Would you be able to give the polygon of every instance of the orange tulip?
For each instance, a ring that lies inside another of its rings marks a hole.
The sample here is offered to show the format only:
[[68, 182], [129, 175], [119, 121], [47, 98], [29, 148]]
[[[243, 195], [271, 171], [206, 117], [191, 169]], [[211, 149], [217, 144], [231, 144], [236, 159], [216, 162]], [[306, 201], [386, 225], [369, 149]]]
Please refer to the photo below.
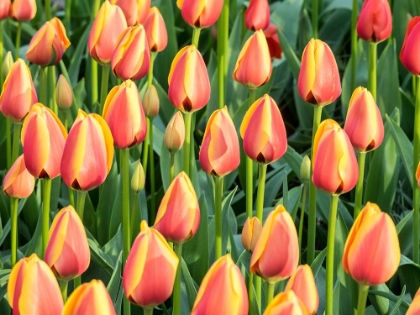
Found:
[[63, 309], [62, 315], [83, 315], [87, 314], [92, 315], [115, 315], [116, 313], [113, 304], [106, 287], [101, 280], [95, 280], [95, 279], [88, 283], [84, 283], [75, 289], [69, 297]]
[[277, 160], [283, 156], [287, 149], [287, 138], [286, 131], [282, 117], [277, 105], [273, 99], [267, 94], [265, 95], [252, 104], [244, 116], [240, 129], [240, 133], [243, 140], [244, 152], [253, 160], [265, 164], [270, 163]]
[[319, 298], [318, 291], [316, 286], [314, 276], [311, 267], [308, 265], [300, 265], [291, 276], [286, 285], [285, 292], [292, 290], [296, 295], [304, 304], [309, 315], [315, 315], [317, 311], [319, 304]]
[[78, 115], [70, 131], [64, 148], [63, 157], [61, 163], [61, 176], [66, 185], [74, 189], [86, 191], [96, 188], [103, 183], [112, 166], [114, 151], [113, 140], [111, 132], [108, 126], [103, 118], [96, 114], [87, 114], [79, 109]]
[[28, 171], [26, 167], [23, 155], [20, 155], [16, 160], [7, 173], [3, 180], [3, 184], [2, 185], [3, 189], [3, 193], [8, 196], [19, 199], [28, 198], [34, 190], [35, 182], [34, 178]]
[[298, 91], [303, 100], [313, 105], [324, 106], [333, 102], [341, 95], [341, 88], [340, 77], [337, 64], [333, 53], [328, 45], [320, 40], [312, 38], [303, 51], [302, 60], [298, 81]]
[[205, 172], [211, 175], [222, 177], [232, 172], [239, 166], [240, 160], [240, 151], [238, 138], [234, 124], [229, 114], [226, 105], [225, 108], [214, 111], [210, 117], [206, 127], [199, 155], [200, 164]]
[[119, 6], [122, 10], [126, 18], [128, 26], [131, 26], [139, 24], [144, 24], [147, 17], [147, 13], [150, 7], [151, 0], [111, 0], [111, 3]]
[[160, 103], [158, 94], [156, 89], [154, 85], [150, 85], [147, 89], [144, 96], [143, 103], [144, 111], [146, 116], [153, 119], [154, 118], [159, 114], [159, 108]]
[[241, 240], [242, 244], [247, 251], [252, 252], [253, 252], [254, 249], [259, 237], [261, 233], [262, 227], [260, 220], [256, 217], [251, 218], [247, 218], [244, 225], [241, 236]]
[[402, 48], [399, 56], [400, 60], [406, 69], [416, 76], [420, 75], [420, 61], [418, 57], [420, 53], [420, 16], [416, 16], [411, 19], [407, 27], [407, 28]]
[[384, 127], [380, 111], [371, 93], [366, 89], [362, 87], [357, 87], [353, 93], [350, 101], [344, 129], [348, 136], [354, 148], [359, 151], [364, 152], [376, 149], [382, 143], [384, 135]]
[[118, 148], [126, 149], [137, 145], [143, 141], [147, 133], [147, 127], [144, 113], [137, 87], [134, 82], [129, 80], [124, 82], [120, 85], [113, 88], [109, 93], [104, 104], [103, 115], [102, 115], [109, 126], [114, 139], [114, 145]]
[[56, 86], [55, 93], [55, 99], [58, 106], [61, 110], [66, 110], [70, 108], [72, 104], [73, 100], [72, 89], [71, 87], [65, 78], [61, 73], [60, 75]]
[[193, 112], [198, 110], [205, 106], [210, 98], [210, 83], [206, 66], [200, 52], [197, 49], [194, 45], [183, 47], [176, 55], [172, 63], [168, 79], [169, 88], [168, 93], [169, 100], [175, 107], [184, 112]]
[[181, 10], [182, 16], [186, 23], [194, 27], [203, 28], [209, 27], [215, 23], [219, 17], [221, 13], [223, 6], [223, 0], [177, 0], [177, 5]]
[[314, 138], [313, 157], [312, 163], [313, 167], [313, 172], [312, 181], [317, 188], [325, 191], [331, 194], [341, 194], [350, 191], [356, 185], [358, 178], [358, 166], [355, 154], [349, 139], [344, 130], [340, 127], [338, 123], [331, 119], [326, 119], [319, 126]]
[[391, 35], [392, 31], [392, 16], [390, 6], [388, 0], [365, 0], [361, 9], [356, 28], [358, 36], [364, 40], [371, 42], [380, 42], [386, 40]]
[[200, 211], [197, 197], [193, 186], [188, 176], [185, 172], [180, 172], [171, 183], [161, 202], [157, 213], [154, 227], [168, 240], [177, 243], [182, 243], [193, 237], [196, 233], [198, 229], [200, 221]]
[[397, 231], [394, 223], [389, 215], [381, 211], [377, 204], [368, 202], [355, 221], [349, 233], [345, 244], [342, 263], [344, 269], [354, 280], [363, 285], [378, 285], [387, 281], [393, 276], [399, 266], [401, 255]]
[[297, 233], [296, 228], [290, 215], [282, 205], [278, 205], [276, 209], [271, 212], [267, 218], [252, 254], [250, 265], [250, 271], [272, 283], [285, 279], [291, 276], [297, 266], [299, 258], [299, 250]]
[[62, 58], [65, 51], [71, 45], [66, 35], [66, 31], [63, 24], [58, 18], [55, 17], [44, 24], [35, 34], [30, 41], [28, 49], [26, 53], [26, 58], [33, 63], [42, 66], [49, 66], [58, 64]]
[[281, 47], [277, 32], [277, 27], [273, 24], [270, 23], [268, 27], [264, 30], [264, 34], [266, 38], [271, 58], [276, 58], [280, 59], [281, 57], [282, 51], [282, 47]]
[[269, 48], [264, 34], [262, 30], [258, 30], [247, 40], [238, 57], [233, 74], [233, 79], [251, 89], [255, 89], [263, 85], [269, 81], [272, 71], [272, 66]]
[[10, 275], [7, 287], [7, 299], [13, 310], [13, 315], [39, 314], [60, 315], [63, 308], [63, 301], [57, 281], [53, 273], [45, 262], [39, 259], [36, 254], [32, 254], [31, 256], [20, 260], [13, 268]]
[[53, 111], [40, 103], [36, 103], [32, 107], [27, 117], [24, 121], [22, 129], [21, 138], [23, 148], [25, 163], [28, 170], [35, 178], [54, 178], [60, 175], [60, 165], [67, 136], [67, 132], [60, 120]]
[[304, 304], [297, 296], [293, 291], [286, 291], [288, 292], [283, 292], [274, 297], [265, 310], [264, 315], [307, 315], [309, 314], [306, 309]]
[[145, 23], [144, 26], [150, 50], [153, 52], [159, 52], [164, 50], [167, 46], [168, 38], [166, 26], [163, 18], [158, 8], [153, 6], [150, 10]]
[[0, 98], [0, 110], [3, 115], [15, 123], [20, 123], [28, 113], [32, 105], [36, 103], [38, 100], [30, 71], [26, 64], [22, 59], [18, 59], [13, 65], [5, 80]]
[[177, 111], [171, 119], [168, 124], [165, 131], [164, 136], [164, 144], [165, 146], [171, 154], [174, 154], [180, 150], [183, 146], [185, 138], [185, 126], [183, 118], [181, 112]]
[[4, 0], [0, 1], [0, 20], [3, 20], [8, 18], [9, 17], [9, 13], [11, 5], [11, 1], [9, 0]]
[[71, 205], [60, 210], [55, 217], [50, 228], [49, 237], [49, 242], [45, 254], [45, 261], [57, 276], [59, 278], [67, 281], [81, 275], [86, 271], [89, 266], [90, 260], [90, 251], [84, 226], [74, 208]]
[[109, 1], [104, 1], [93, 23], [88, 40], [88, 49], [91, 57], [101, 64], [109, 64], [111, 60], [120, 35], [127, 27], [127, 23], [123, 12], [119, 6], [111, 4]]
[[407, 311], [406, 315], [416, 315], [420, 314], [420, 288], [415, 295]]
[[262, 29], [263, 30], [269, 26], [270, 22], [270, 8], [267, 0], [250, 0], [249, 5], [245, 12], [244, 17], [245, 21], [245, 25], [249, 30], [254, 31]]
[[210, 268], [202, 281], [195, 300], [191, 315], [214, 315], [217, 308], [217, 315], [247, 315], [249, 307], [246, 286], [241, 271], [235, 264], [229, 254], [218, 259]]
[[28, 21], [32, 20], [35, 16], [37, 11], [36, 1], [34, 0], [14, 0], [10, 8], [10, 16], [14, 19], [18, 21]]
[[135, 240], [127, 259], [123, 274], [122, 283], [126, 297], [132, 302], [145, 308], [152, 308], [162, 303], [170, 297], [174, 283], [179, 260], [162, 235], [156, 229], [148, 227], [146, 221], [142, 221], [140, 229], [141, 231]]

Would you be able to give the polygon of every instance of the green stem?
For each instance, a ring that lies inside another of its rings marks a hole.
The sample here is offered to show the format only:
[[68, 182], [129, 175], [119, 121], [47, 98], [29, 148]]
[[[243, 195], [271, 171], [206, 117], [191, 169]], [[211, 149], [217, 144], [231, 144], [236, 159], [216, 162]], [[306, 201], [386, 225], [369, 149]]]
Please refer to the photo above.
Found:
[[257, 306], [258, 311], [257, 314], [261, 314], [262, 305], [261, 304], [262, 279], [257, 274], [255, 277], [255, 290]]
[[369, 46], [369, 50], [368, 55], [369, 53], [368, 62], [368, 89], [376, 101], [377, 79], [377, 43], [370, 43]]
[[300, 253], [300, 264], [302, 260], [302, 242], [303, 228], [304, 216], [306, 205], [306, 198], [308, 187], [309, 182], [305, 182], [303, 185], [303, 192], [301, 206], [301, 213], [299, 221], [299, 232], [298, 236]]
[[11, 197], [10, 200], [10, 204], [11, 226], [11, 265], [12, 267], [16, 264], [17, 260], [17, 245], [18, 241], [17, 236], [18, 226], [18, 204], [19, 200], [16, 198]]
[[40, 103], [44, 104], [42, 105], [48, 106], [47, 101], [47, 88], [48, 84], [47, 69], [46, 67], [40, 67]]
[[260, 222], [263, 222], [262, 217], [263, 219], [264, 198], [265, 186], [266, 178], [267, 164], [259, 164], [259, 172], [258, 187], [256, 205], [256, 215]]
[[[130, 204], [132, 209], [130, 223], [130, 228], [131, 242], [133, 242], [137, 233], [135, 235], [134, 230], [135, 226], [135, 222], [141, 222], [141, 211], [140, 206], [139, 193], [135, 192], [137, 193], [132, 193], [130, 199]], [[137, 220], [137, 216], [139, 217]]]
[[[69, 187], [68, 188], [69, 202], [73, 207], [75, 206], [75, 202], [74, 198], [73, 189]], [[63, 113], [63, 124], [66, 131], [68, 131], [68, 115], [67, 110], [64, 110]]]
[[335, 234], [336, 224], [339, 195], [332, 195], [331, 198], [330, 208], [330, 212], [328, 226], [327, 248], [326, 277], [326, 315], [333, 315], [333, 304], [334, 298], [333, 294], [334, 278], [334, 256]]
[[22, 125], [18, 123], [14, 123], [13, 137], [13, 141], [12, 160], [11, 160], [13, 164], [15, 162], [19, 155], [20, 142], [21, 128]]
[[222, 255], [222, 207], [223, 185], [223, 178], [221, 177], [215, 177], [215, 217], [216, 228], [215, 243], [215, 254], [216, 260], [220, 258]]
[[91, 98], [92, 106], [94, 106], [98, 101], [98, 63], [94, 60], [92, 59], [90, 60], [91, 64]]
[[359, 294], [357, 311], [357, 315], [363, 315], [365, 314], [365, 310], [366, 304], [369, 288], [369, 286], [363, 285], [359, 285]]
[[225, 103], [225, 97], [227, 69], [227, 55], [228, 47], [229, 25], [229, 0], [224, 0], [223, 7], [217, 26], [218, 38], [217, 44], [218, 68], [218, 106], [220, 109], [224, 107]]
[[[148, 161], [149, 153], [149, 138], [147, 134], [143, 143], [142, 158], [142, 163], [143, 169], [145, 174], [147, 174]], [[149, 134], [151, 127], [151, 121], [149, 117], [146, 117], [147, 131], [148, 135]]]
[[249, 274], [248, 283], [248, 292], [249, 310], [249, 315], [253, 315], [254, 313], [254, 304], [253, 293], [254, 289], [253, 282], [254, 276], [253, 278], [253, 273], [250, 272]]
[[150, 129], [148, 129], [149, 144], [149, 148], [150, 170], [150, 182], [151, 190], [150, 188], [151, 196], [151, 205], [150, 210], [151, 214], [150, 219], [154, 221], [156, 214], [156, 209], [155, 205], [156, 201], [155, 190], [155, 170], [154, 159], [153, 138], [153, 119], [150, 119]]
[[[80, 219], [83, 223], [83, 217], [85, 204], [86, 196], [87, 192], [78, 190], [77, 193], [77, 198], [76, 211], [79, 216]], [[81, 285], [81, 276], [77, 276], [79, 277], [74, 278], [73, 283], [73, 290], [74, 290], [79, 286]]]
[[185, 173], [189, 176], [190, 176], [190, 167], [189, 169], [190, 163], [190, 157], [191, 141], [191, 137], [192, 117], [192, 113], [185, 113], [184, 119], [185, 127], [185, 139], [183, 147], [184, 148], [184, 152], [183, 169]]
[[45, 0], [45, 9], [46, 21], [49, 21], [51, 18], [51, 0]]
[[182, 244], [174, 244], [175, 253], [179, 259], [179, 262], [176, 274], [173, 293], [173, 315], [180, 315], [181, 313], [181, 270], [182, 250]]
[[193, 27], [192, 46], [193, 45], [198, 49], [199, 40], [201, 29], [202, 28]]
[[175, 172], [175, 154], [171, 153], [170, 154], [170, 163], [169, 180], [169, 184], [173, 181]]
[[6, 119], [6, 147], [7, 157], [6, 155], [7, 161], [7, 167], [8, 169], [11, 167], [12, 163], [11, 157], [12, 155], [11, 150], [12, 152], [12, 148], [11, 129], [11, 121], [8, 119]]
[[[254, 186], [253, 169], [253, 160], [246, 156], [246, 209], [247, 217], [250, 218], [252, 217], [253, 203], [253, 190]], [[248, 107], [249, 109], [254, 102], [256, 97], [256, 91], [253, 89], [249, 89], [249, 102]]]
[[57, 116], [58, 116], [58, 107], [55, 101], [55, 84], [56, 86], [55, 77], [55, 68], [54, 66], [50, 66], [48, 70], [48, 83], [49, 81], [48, 90], [48, 95], [49, 109], [50, 107]]
[[356, 187], [356, 191], [354, 209], [354, 219], [356, 219], [360, 212], [362, 203], [363, 195], [364, 174], [366, 157], [366, 152], [359, 152], [359, 157], [358, 161], [359, 165], [359, 172], [358, 181]]
[[313, 36], [315, 39], [318, 38], [318, 13], [319, 7], [318, 0], [312, 0], [312, 22]]
[[157, 54], [156, 52], [151, 52], [150, 57], [150, 66], [147, 79], [147, 85], [149, 88], [152, 84], [153, 80], [153, 78], [154, 62]]
[[353, 0], [352, 5], [352, 10], [351, 31], [351, 91], [353, 91], [356, 87], [356, 78], [357, 58], [358, 51], [357, 42], [357, 34], [356, 29], [358, 13], [358, 0]]
[[415, 96], [416, 96], [415, 107], [414, 131], [413, 158], [413, 203], [414, 207], [413, 220], [413, 261], [418, 264], [419, 262], [419, 217], [419, 195], [420, 191], [417, 182], [416, 173], [417, 167], [419, 163], [420, 143], [420, 77], [418, 77]]
[[22, 26], [22, 22], [19, 21], [18, 23], [17, 30], [15, 46], [15, 59], [17, 60], [19, 58], [20, 46], [21, 38]]
[[65, 0], [65, 9], [64, 22], [67, 33], [68, 34], [70, 34], [71, 24], [71, 0]]
[[108, 92], [108, 83], [109, 79], [110, 67], [109, 65], [104, 65], [106, 66], [102, 66], [101, 88], [101, 92], [100, 103], [101, 107], [100, 108], [100, 112], [102, 113], [103, 108]]
[[62, 280], [57, 281], [59, 282], [60, 289], [62, 297], [64, 302], [66, 302], [67, 298], [68, 281]]
[[152, 315], [153, 313], [153, 308], [143, 308], [143, 315]]
[[51, 185], [52, 180], [48, 178], [42, 180], [43, 186], [43, 200], [42, 221], [42, 243], [43, 253], [45, 254], [49, 239], [49, 233], [50, 207]]
[[271, 283], [267, 282], [267, 306], [269, 305], [272, 300], [274, 296], [275, 283]]

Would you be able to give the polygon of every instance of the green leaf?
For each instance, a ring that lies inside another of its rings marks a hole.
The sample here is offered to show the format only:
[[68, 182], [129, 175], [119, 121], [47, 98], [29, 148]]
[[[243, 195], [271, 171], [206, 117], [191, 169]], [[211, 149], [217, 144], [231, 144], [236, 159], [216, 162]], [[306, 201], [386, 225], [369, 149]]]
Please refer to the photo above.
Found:
[[113, 272], [115, 263], [112, 260], [99, 246], [92, 236], [87, 230], [87, 234], [89, 247], [90, 247], [91, 259], [96, 262], [107, 275], [111, 277]]
[[279, 39], [287, 62], [294, 77], [296, 81], [297, 80], [299, 75], [300, 69], [301, 64], [299, 59], [296, 55], [287, 38], [283, 32], [278, 32]]
[[185, 262], [181, 257], [180, 263], [181, 265], [181, 276], [182, 274], [181, 281], [181, 314], [189, 314], [193, 306], [197, 293], [197, 288], [192, 278]]
[[112, 301], [113, 301], [114, 307], [118, 314], [119, 313], [120, 313], [122, 301], [123, 300], [124, 292], [122, 286], [122, 280], [121, 276], [122, 266], [122, 251], [120, 251], [119, 255], [109, 282], [107, 286], [108, 291]]
[[408, 255], [412, 253], [413, 243], [413, 211], [409, 211], [404, 217], [397, 225], [397, 229], [400, 246], [401, 252], [404, 255]]
[[84, 32], [77, 44], [77, 47], [72, 56], [69, 65], [68, 72], [71, 85], [71, 86], [75, 86], [78, 81], [80, 69], [81, 69], [81, 63], [85, 53], [86, 53], [87, 42], [89, 34], [91, 29], [91, 25], [89, 25]]
[[[302, 0], [286, 0], [284, 1], [278, 1], [274, 2], [271, 6], [271, 20], [279, 29], [284, 31], [284, 35], [294, 48], [295, 47], [299, 34], [299, 26], [300, 18], [304, 1]], [[281, 39], [281, 44], [284, 50], [283, 41]]]

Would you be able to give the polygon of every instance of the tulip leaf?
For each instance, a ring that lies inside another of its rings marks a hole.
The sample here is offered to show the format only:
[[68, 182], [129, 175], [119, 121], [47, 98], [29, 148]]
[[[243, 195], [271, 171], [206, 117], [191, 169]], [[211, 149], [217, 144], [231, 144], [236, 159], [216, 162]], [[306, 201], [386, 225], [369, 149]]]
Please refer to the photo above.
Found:
[[338, 63], [340, 62], [339, 58], [340, 58], [339, 50], [343, 47], [343, 42], [348, 41], [348, 35], [350, 31], [351, 21], [351, 10], [340, 10], [335, 10], [325, 15], [323, 19], [323, 23], [321, 28], [319, 32], [319, 38], [328, 43], [331, 49], [337, 57]]
[[181, 281], [181, 314], [189, 314], [194, 304], [197, 294], [197, 286], [194, 282], [192, 278], [188, 268], [183, 258], [182, 257], [180, 261], [181, 267], [181, 276], [182, 274]]
[[88, 37], [90, 33], [91, 28], [90, 24], [85, 30], [82, 35], [79, 39], [77, 46], [70, 60], [68, 71], [70, 81], [68, 82], [72, 85], [70, 86], [75, 86], [78, 81], [80, 69], [81, 69], [81, 63], [85, 53], [86, 53], [86, 49]]
[[[295, 46], [299, 35], [299, 23], [303, 5], [304, 5], [304, 0], [286, 0], [284, 1], [278, 1], [274, 2], [271, 6], [271, 19], [278, 28], [283, 31], [286, 39], [290, 42], [293, 47]], [[284, 50], [283, 41], [281, 39], [281, 44]]]
[[268, 172], [267, 176], [265, 189], [264, 196], [264, 206], [268, 207], [273, 205], [274, 200], [278, 194], [283, 183], [283, 178], [287, 178], [287, 174], [286, 171], [282, 170], [273, 170], [275, 171]]
[[325, 249], [323, 250], [319, 253], [318, 254], [312, 263], [311, 266], [312, 271], [315, 278], [316, 278], [318, 274], [322, 267], [324, 261], [326, 257], [327, 252], [327, 248], [323, 248]]
[[297, 80], [299, 75], [300, 69], [300, 62], [289, 42], [287, 38], [283, 32], [279, 31], [278, 34], [282, 49], [287, 62], [294, 77], [296, 81]]
[[37, 225], [33, 234], [33, 236], [25, 252], [25, 257], [29, 257], [32, 253], [36, 253], [39, 257], [43, 257], [42, 240], [42, 217], [40, 214], [39, 216]]
[[[376, 311], [380, 314], [387, 314], [390, 310], [390, 303], [389, 299], [379, 295], [369, 295], [369, 300], [372, 304]], [[370, 290], [377, 291], [381, 291], [386, 293], [390, 293], [390, 291], [387, 285], [385, 284], [381, 284], [377, 286], [371, 286]]]
[[299, 126], [304, 129], [308, 129], [312, 128], [314, 110], [313, 105], [306, 103], [301, 97], [298, 92], [297, 85], [297, 78], [294, 82], [293, 91], [294, 100], [299, 121]]
[[0, 270], [0, 297], [2, 297], [6, 294], [7, 290], [7, 286], [9, 278], [11, 271], [11, 269], [2, 269], [4, 270]]
[[120, 251], [114, 267], [114, 270], [111, 276], [111, 278], [107, 286], [107, 288], [115, 309], [117, 313], [120, 313], [122, 301], [123, 300], [124, 292], [122, 286], [121, 270], [122, 268], [122, 251]]
[[176, 109], [169, 100], [167, 93], [159, 83], [160, 82], [156, 80], [157, 79], [153, 80], [153, 84], [155, 87], [158, 94], [159, 100], [159, 115], [154, 119], [158, 119], [160, 118], [165, 126], [167, 125], [174, 114], [177, 110]]
[[96, 242], [93, 237], [89, 232], [90, 231], [86, 231], [86, 235], [87, 233], [89, 248], [90, 246], [91, 259], [97, 263], [109, 277], [111, 276], [114, 268], [114, 263], [110, 257], [102, 250]]
[[407, 255], [411, 254], [413, 246], [413, 211], [409, 211], [402, 220], [398, 223], [396, 227], [397, 229], [400, 246], [401, 252], [403, 255]]
[[401, 278], [401, 282], [405, 284], [409, 293], [414, 297], [417, 291], [420, 286], [420, 266], [416, 264], [404, 255], [401, 255], [401, 260], [400, 265], [397, 271], [398, 276]]
[[368, 294], [381, 296], [385, 298], [386, 298], [391, 301], [395, 303], [394, 304], [389, 314], [399, 314], [398, 310], [400, 307], [404, 309], [404, 314], [409, 306], [409, 304], [405, 301], [403, 300], [406, 290], [406, 286], [404, 285], [401, 292], [400, 296], [395, 296], [394, 294], [377, 290], [370, 290]]

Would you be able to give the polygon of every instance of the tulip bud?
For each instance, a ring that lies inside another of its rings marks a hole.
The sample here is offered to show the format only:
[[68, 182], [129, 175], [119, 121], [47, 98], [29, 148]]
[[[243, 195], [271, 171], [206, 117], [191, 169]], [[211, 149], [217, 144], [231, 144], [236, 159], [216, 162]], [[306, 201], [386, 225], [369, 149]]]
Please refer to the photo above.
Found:
[[208, 27], [212, 25], [216, 22], [220, 15], [223, 7], [223, 0], [211, 0], [213, 1], [205, 0], [177, 0], [177, 5], [181, 10], [182, 16], [186, 23], [193, 27], [204, 28]]
[[401, 62], [408, 71], [417, 76], [420, 75], [420, 61], [418, 57], [420, 53], [420, 48], [418, 44], [420, 41], [420, 15], [412, 18], [408, 24], [404, 40], [399, 57]]
[[127, 21], [128, 26], [131, 26], [140, 24], [144, 24], [147, 17], [147, 13], [150, 7], [151, 0], [111, 0], [111, 3], [119, 6], [122, 10], [124, 14]]
[[311, 267], [308, 265], [300, 265], [295, 271], [292, 275], [288, 281], [286, 286], [285, 291], [286, 292], [290, 290], [294, 292], [299, 299], [303, 302], [309, 315], [315, 315], [317, 311], [319, 304], [319, 298], [318, 291], [316, 286], [314, 276]]
[[416, 315], [420, 314], [420, 289], [418, 289], [407, 311], [406, 315]]
[[303, 302], [301, 301], [293, 291], [286, 291], [288, 292], [283, 292], [274, 297], [265, 310], [264, 315], [308, 315], [308, 313]]
[[55, 99], [58, 106], [63, 111], [68, 109], [71, 107], [73, 99], [71, 86], [69, 84], [63, 75], [61, 74], [59, 77], [56, 87], [55, 94]]
[[208, 315], [215, 314], [215, 307], [218, 315], [247, 315], [249, 307], [246, 286], [241, 271], [235, 264], [229, 254], [218, 259], [210, 268], [203, 279], [197, 294], [191, 314], [192, 315]]
[[62, 315], [87, 315], [85, 314], [94, 315], [116, 315], [113, 303], [105, 286], [101, 280], [95, 279], [88, 283], [84, 283], [75, 289], [69, 297], [64, 307]]
[[[238, 57], [233, 74], [233, 79], [238, 82], [246, 86], [250, 89], [255, 89], [263, 85], [269, 81], [272, 71], [272, 65], [267, 41], [262, 30], [258, 30], [247, 40]], [[259, 62], [256, 64], [256, 59]]]
[[45, 262], [39, 259], [36, 254], [32, 254], [31, 256], [20, 260], [13, 268], [10, 275], [7, 287], [7, 299], [10, 305], [13, 310], [13, 314], [38, 314], [61, 315], [63, 307], [63, 301], [57, 281], [53, 273]]
[[171, 154], [174, 154], [180, 150], [183, 146], [184, 141], [185, 137], [185, 126], [182, 114], [178, 110], [174, 115], [169, 122], [165, 131], [164, 136], [164, 144], [165, 146]]
[[366, 41], [373, 42], [380, 42], [386, 40], [391, 35], [392, 31], [392, 16], [390, 6], [388, 0], [365, 0], [361, 9], [357, 24], [356, 30], [359, 37]]
[[64, 147], [63, 157], [61, 161], [61, 176], [66, 185], [74, 189], [85, 191], [91, 190], [97, 187], [103, 183], [112, 166], [114, 151], [113, 138], [110, 130], [107, 124], [103, 118], [96, 114], [87, 114], [83, 111], [79, 109], [78, 115], [70, 131]]
[[226, 105], [224, 108], [214, 111], [210, 117], [206, 127], [199, 155], [200, 164], [205, 172], [211, 175], [223, 177], [233, 171], [239, 166], [240, 160], [240, 151], [238, 138], [234, 124], [229, 114]]
[[348, 136], [350, 141], [355, 149], [361, 152], [365, 152], [376, 149], [382, 143], [384, 135], [384, 127], [380, 111], [371, 93], [366, 89], [362, 87], [358, 87], [354, 91], [350, 100], [346, 119], [344, 129]]
[[122, 84], [113, 88], [109, 93], [105, 101], [103, 112], [103, 116], [109, 127], [113, 136], [114, 144], [117, 148], [126, 149], [137, 145], [143, 141], [147, 133], [147, 129], [146, 120], [137, 87], [132, 81], [128, 80], [123, 82]]
[[3, 193], [8, 196], [19, 199], [28, 198], [34, 190], [35, 182], [34, 178], [28, 171], [26, 167], [23, 155], [20, 155], [16, 160], [7, 173], [3, 180], [3, 184], [2, 185], [3, 189]]
[[159, 97], [156, 89], [154, 85], [152, 85], [147, 88], [144, 98], [143, 105], [146, 116], [152, 119], [156, 117], [158, 115], [159, 111]]
[[126, 297], [132, 302], [145, 308], [152, 308], [162, 303], [169, 298], [172, 292], [179, 260], [162, 235], [156, 229], [148, 227], [146, 221], [142, 221], [140, 229], [141, 231], [135, 240], [128, 256], [126, 264], [123, 273], [122, 283]]
[[140, 160], [138, 160], [131, 180], [131, 188], [137, 193], [138, 193], [142, 190], [143, 190], [145, 183], [145, 177], [144, 170], [141, 163], [140, 164]]
[[190, 45], [183, 48], [179, 51], [172, 62], [168, 80], [169, 87], [168, 94], [169, 99], [175, 107], [184, 112], [193, 112], [200, 109], [206, 105], [210, 98], [210, 83], [207, 69], [201, 54], [194, 45]]
[[15, 20], [22, 22], [23, 21], [28, 21], [32, 20], [35, 16], [37, 11], [36, 1], [34, 0], [14, 0], [10, 8], [10, 17], [14, 19]]
[[9, 17], [9, 13], [11, 5], [11, 1], [9, 0], [3, 0], [1, 1], [0, 2], [0, 21], [8, 18]]
[[356, 185], [358, 178], [358, 166], [355, 154], [349, 139], [347, 135], [337, 122], [331, 119], [326, 119], [319, 126], [314, 138], [313, 157], [312, 165], [313, 169], [312, 181], [317, 188], [325, 191], [331, 194], [340, 194], [348, 192]]
[[180, 172], [171, 183], [161, 202], [157, 213], [154, 227], [168, 240], [175, 243], [182, 243], [193, 237], [197, 232], [200, 222], [200, 211], [197, 197], [193, 186], [188, 176], [185, 172]]
[[290, 215], [282, 205], [280, 205], [270, 213], [265, 222], [251, 257], [250, 268], [251, 272], [260, 276], [270, 283], [274, 283], [287, 278], [291, 276], [297, 266], [299, 258], [299, 251], [297, 231], [293, 221]]
[[253, 103], [246, 113], [240, 127], [240, 133], [243, 140], [243, 145], [245, 153], [253, 160], [263, 164], [267, 164], [277, 160], [283, 156], [287, 149], [287, 138], [285, 126], [281, 114], [275, 101], [267, 94]]
[[158, 8], [156, 7], [152, 7], [149, 12], [148, 16], [144, 25], [144, 29], [145, 29], [148, 42], [149, 48], [151, 52], [159, 52], [164, 50], [167, 46], [168, 38], [166, 26], [163, 18]]
[[305, 155], [302, 161], [300, 169], [300, 175], [302, 182], [309, 182], [311, 177], [310, 178], [311, 166], [311, 162], [308, 156], [306, 155]]
[[32, 105], [38, 101], [35, 88], [29, 68], [22, 59], [18, 59], [13, 65], [5, 80], [0, 98], [0, 110], [5, 117], [16, 123], [20, 123], [27, 115]]
[[14, 63], [13, 57], [11, 51], [8, 51], [5, 56], [3, 62], [1, 70], [2, 72], [3, 78], [6, 78], [10, 71]]
[[252, 31], [263, 30], [267, 28], [270, 23], [270, 8], [267, 0], [250, 0], [249, 5], [244, 14], [245, 25], [248, 29]]
[[277, 27], [273, 24], [270, 23], [268, 27], [264, 30], [264, 34], [266, 38], [271, 58], [276, 58], [280, 59], [281, 57], [282, 51], [282, 47], [281, 47], [277, 32]]
[[320, 40], [312, 38], [303, 51], [301, 66], [298, 79], [298, 92], [303, 100], [311, 104], [319, 106], [325, 106], [335, 101], [341, 95], [341, 88], [340, 77], [337, 64], [333, 53], [328, 45]]
[[260, 220], [256, 217], [246, 219], [242, 232], [241, 237], [242, 244], [245, 249], [250, 252], [253, 252], [254, 249], [259, 237], [261, 233], [262, 227]]
[[342, 264], [344, 269], [354, 280], [360, 284], [369, 286], [378, 285], [387, 281], [392, 277], [398, 268], [400, 261], [401, 255], [397, 231], [394, 223], [391, 218], [387, 213], [381, 212], [380, 208], [374, 203], [367, 202], [366, 206], [362, 210], [351, 228], [346, 241], [342, 260]]

